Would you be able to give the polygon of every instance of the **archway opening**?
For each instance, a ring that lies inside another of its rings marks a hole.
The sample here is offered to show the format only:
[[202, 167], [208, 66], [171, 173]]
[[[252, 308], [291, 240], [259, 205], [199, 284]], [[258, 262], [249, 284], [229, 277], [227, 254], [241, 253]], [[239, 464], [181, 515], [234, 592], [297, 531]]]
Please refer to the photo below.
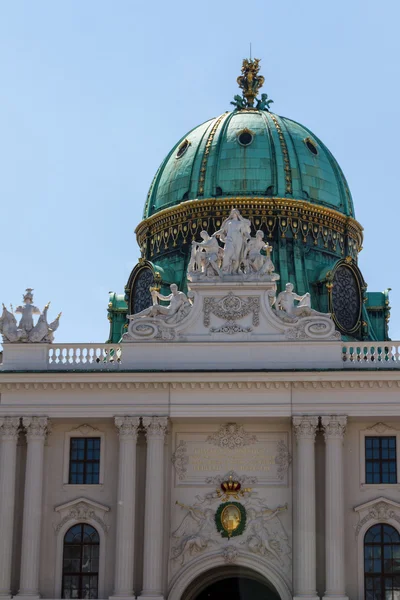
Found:
[[229, 598], [229, 600], [280, 600], [280, 596], [272, 584], [264, 577], [260, 574], [248, 568], [237, 566], [227, 566], [213, 569], [195, 579], [183, 595], [181, 600], [219, 600], [222, 598]]

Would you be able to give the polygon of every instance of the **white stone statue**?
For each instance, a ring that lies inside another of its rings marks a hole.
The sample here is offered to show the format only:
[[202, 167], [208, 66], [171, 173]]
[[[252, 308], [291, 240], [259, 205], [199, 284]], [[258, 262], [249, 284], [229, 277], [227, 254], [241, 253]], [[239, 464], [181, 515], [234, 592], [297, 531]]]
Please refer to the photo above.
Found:
[[[245, 251], [244, 259], [245, 269], [246, 273], [256, 273], [261, 275], [265, 273], [271, 275], [275, 269], [270, 256], [272, 248], [269, 244], [264, 242], [264, 231], [258, 230], [255, 237], [248, 239]], [[266, 252], [266, 255], [261, 254], [262, 250]]]
[[[50, 302], [45, 306], [42, 314], [39, 308], [33, 305], [33, 288], [27, 288], [23, 298], [24, 304], [17, 307], [14, 313], [22, 315], [18, 325], [15, 317], [12, 311], [8, 311], [3, 303], [3, 313], [0, 318], [0, 333], [2, 334], [4, 343], [22, 342], [25, 343], [51, 343], [54, 339], [54, 332], [58, 329], [61, 312], [52, 323], [48, 324], [47, 319], [47, 314]], [[40, 315], [36, 325], [34, 324], [33, 315]]]
[[218, 276], [220, 273], [224, 252], [222, 248], [219, 245], [216, 237], [210, 235], [205, 231], [201, 231], [200, 236], [203, 241], [199, 242], [193, 241], [192, 246], [191, 260], [188, 266], [188, 272], [197, 274], [201, 273], [208, 277]]
[[302, 296], [300, 296], [293, 291], [294, 287], [292, 283], [287, 283], [284, 291], [279, 293], [276, 299], [275, 304], [278, 316], [284, 320], [287, 320], [291, 322], [303, 317], [321, 317], [329, 318], [330, 314], [319, 312], [311, 308], [311, 298], [308, 292]]
[[[167, 296], [162, 295], [154, 288], [151, 289], [151, 293], [153, 301], [153, 305], [131, 316], [130, 319], [133, 320], [144, 318], [144, 317], [158, 319], [168, 323], [178, 322], [182, 316], [181, 312], [185, 309], [186, 315], [191, 306], [191, 304], [186, 295], [182, 292], [178, 290], [178, 286], [175, 284], [171, 284], [170, 287], [171, 293]], [[158, 300], [169, 301], [169, 305], [166, 306], [158, 304]]]
[[[228, 218], [223, 221], [221, 228], [211, 236], [205, 230], [200, 233], [202, 241], [193, 241], [191, 256], [188, 266], [188, 279], [193, 282], [207, 280], [242, 281], [275, 281], [279, 279], [279, 275], [274, 273], [275, 269], [270, 255], [272, 249], [270, 245], [264, 242], [264, 235], [261, 229], [257, 231], [255, 237], [251, 237], [250, 232], [251, 225], [249, 220], [242, 217], [238, 209], [232, 209]], [[219, 246], [217, 238], [223, 243], [224, 247]]]
[[224, 252], [222, 264], [222, 273], [227, 274], [235, 274], [239, 273], [244, 260], [247, 242], [250, 237], [250, 231], [251, 225], [249, 220], [242, 217], [240, 213], [237, 209], [232, 209], [228, 218], [224, 220], [220, 229], [212, 235], [218, 237], [224, 245]]

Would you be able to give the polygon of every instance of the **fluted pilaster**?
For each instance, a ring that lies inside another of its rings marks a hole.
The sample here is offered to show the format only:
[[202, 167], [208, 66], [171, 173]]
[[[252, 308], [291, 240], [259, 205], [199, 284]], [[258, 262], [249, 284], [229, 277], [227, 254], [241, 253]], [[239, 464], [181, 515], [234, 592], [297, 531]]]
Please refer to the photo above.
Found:
[[115, 571], [114, 598], [134, 598], [133, 581], [135, 519], [136, 463], [137, 435], [140, 421], [138, 417], [126, 416], [122, 417], [115, 417], [115, 425], [118, 429], [119, 439], [119, 460], [117, 510]]
[[50, 423], [47, 417], [34, 417], [23, 417], [22, 422], [26, 431], [27, 445], [27, 456], [25, 478], [25, 485], [23, 519], [21, 566], [19, 597], [39, 598], [39, 575], [40, 553], [40, 542], [42, 514], [43, 474], [44, 446]]
[[345, 593], [345, 579], [344, 502], [343, 457], [343, 441], [346, 429], [347, 416], [325, 416], [321, 418], [321, 424], [323, 428], [326, 447], [325, 484], [325, 520], [326, 558], [326, 584], [325, 599], [347, 600]]
[[295, 598], [315, 600], [317, 596], [316, 587], [316, 521], [315, 498], [315, 438], [319, 420], [317, 416], [293, 416], [293, 423], [294, 431], [297, 443], [296, 463], [294, 488], [295, 492], [294, 560], [294, 582]]
[[146, 431], [147, 445], [146, 485], [145, 498], [144, 556], [143, 587], [141, 597], [153, 600], [163, 600], [162, 572], [163, 566], [162, 562], [163, 558], [164, 504], [164, 444], [168, 421], [168, 417], [143, 417], [142, 422]]
[[1, 417], [0, 420], [0, 598], [10, 598], [11, 568], [13, 539], [16, 463], [16, 452], [20, 422], [20, 417]]

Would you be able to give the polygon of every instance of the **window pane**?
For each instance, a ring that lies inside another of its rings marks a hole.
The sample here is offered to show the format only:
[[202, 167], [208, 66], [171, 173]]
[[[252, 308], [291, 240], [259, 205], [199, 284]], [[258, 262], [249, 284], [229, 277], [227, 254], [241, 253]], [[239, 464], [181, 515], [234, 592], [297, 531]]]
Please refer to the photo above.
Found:
[[100, 438], [71, 438], [70, 464], [69, 483], [78, 483], [88, 484], [99, 483], [99, 477], [93, 477], [93, 473], [99, 473], [100, 451]]
[[99, 538], [98, 533], [95, 528], [89, 525], [80, 524], [71, 528], [66, 534], [64, 538], [63, 573], [63, 588], [62, 597], [72, 599], [93, 598], [97, 598], [98, 593], [99, 543]]
[[81, 541], [82, 529], [81, 525], [80, 524], [72, 527], [68, 530], [65, 536], [65, 542], [74, 542]]
[[366, 483], [384, 483], [388, 484], [397, 482], [389, 473], [397, 477], [396, 452], [396, 438], [393, 436], [385, 436], [379, 437], [367, 437], [365, 441], [366, 452], [365, 456], [366, 460]]

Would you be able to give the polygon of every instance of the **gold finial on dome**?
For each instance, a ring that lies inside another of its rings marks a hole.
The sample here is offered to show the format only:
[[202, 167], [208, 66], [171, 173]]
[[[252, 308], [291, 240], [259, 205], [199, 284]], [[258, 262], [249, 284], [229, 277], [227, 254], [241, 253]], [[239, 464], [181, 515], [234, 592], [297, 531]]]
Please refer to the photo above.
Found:
[[[237, 78], [237, 82], [242, 91], [243, 98], [237, 94], [234, 98], [235, 102], [231, 102], [237, 109], [250, 108], [254, 108], [254, 104], [258, 93], [264, 83], [265, 79], [262, 75], [259, 75], [260, 65], [260, 59], [253, 59], [244, 59], [242, 64], [241, 75]], [[261, 110], [269, 110], [269, 106], [273, 101], [268, 99], [268, 94], [262, 94], [261, 99], [257, 101], [256, 109]]]
[[254, 101], [258, 93], [259, 89], [263, 86], [265, 79], [262, 75], [258, 75], [260, 68], [260, 59], [244, 59], [242, 65], [241, 74], [237, 79], [239, 87], [243, 90], [243, 95], [246, 99], [249, 107], [254, 107]]

